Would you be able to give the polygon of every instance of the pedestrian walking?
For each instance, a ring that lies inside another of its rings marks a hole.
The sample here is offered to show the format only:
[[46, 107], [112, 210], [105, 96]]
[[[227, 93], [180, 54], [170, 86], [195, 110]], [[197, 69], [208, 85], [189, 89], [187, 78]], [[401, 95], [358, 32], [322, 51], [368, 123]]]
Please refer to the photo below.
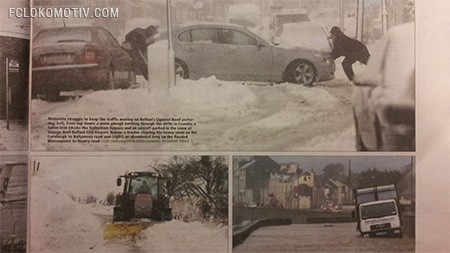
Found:
[[334, 46], [331, 55], [334, 59], [344, 56], [345, 58], [342, 63], [343, 70], [350, 81], [353, 81], [354, 74], [352, 66], [356, 61], [366, 64], [370, 56], [370, 54], [367, 48], [364, 44], [357, 40], [349, 37], [343, 33], [339, 27], [334, 26], [330, 31], [331, 37], [333, 41]]

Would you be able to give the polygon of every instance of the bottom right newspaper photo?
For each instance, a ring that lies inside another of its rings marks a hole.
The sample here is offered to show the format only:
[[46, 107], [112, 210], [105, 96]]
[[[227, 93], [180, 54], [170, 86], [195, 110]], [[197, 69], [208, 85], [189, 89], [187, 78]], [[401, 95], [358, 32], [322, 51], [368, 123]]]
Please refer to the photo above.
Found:
[[233, 161], [232, 209], [233, 217], [233, 252], [408, 252], [415, 252], [415, 157], [411, 156], [234, 156]]

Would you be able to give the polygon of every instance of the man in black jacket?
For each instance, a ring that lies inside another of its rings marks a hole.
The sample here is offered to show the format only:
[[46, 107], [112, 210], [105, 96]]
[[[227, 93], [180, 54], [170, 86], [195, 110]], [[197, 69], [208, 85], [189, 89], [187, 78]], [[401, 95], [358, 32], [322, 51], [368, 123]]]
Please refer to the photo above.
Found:
[[334, 26], [330, 31], [331, 37], [333, 41], [334, 46], [331, 55], [335, 60], [341, 56], [344, 56], [345, 58], [342, 63], [343, 70], [350, 81], [353, 81], [354, 73], [352, 68], [352, 64], [358, 61], [366, 65], [370, 55], [370, 54], [366, 46], [359, 41], [355, 39], [350, 38], [343, 33], [338, 27]]
[[147, 49], [148, 45], [153, 44], [155, 41], [154, 37], [157, 33], [157, 29], [156, 26], [151, 25], [144, 29], [140, 28], [136, 28], [126, 34], [124, 43], [122, 44], [123, 48], [127, 51], [133, 60], [135, 65], [138, 69], [138, 74], [141, 73], [147, 81], [148, 80], [147, 59]]

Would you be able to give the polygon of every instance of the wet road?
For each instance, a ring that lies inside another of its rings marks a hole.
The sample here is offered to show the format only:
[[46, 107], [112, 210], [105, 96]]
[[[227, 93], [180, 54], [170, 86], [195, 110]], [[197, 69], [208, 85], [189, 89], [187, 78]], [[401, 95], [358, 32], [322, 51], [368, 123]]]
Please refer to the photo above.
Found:
[[362, 238], [356, 230], [356, 223], [338, 223], [336, 224], [296, 224], [288, 226], [282, 226], [264, 227], [255, 231], [247, 238], [245, 242], [233, 249], [233, 252], [239, 253], [246, 252], [259, 253], [268, 252], [266, 253], [283, 252], [415, 252], [415, 238], [405, 236], [402, 238]]

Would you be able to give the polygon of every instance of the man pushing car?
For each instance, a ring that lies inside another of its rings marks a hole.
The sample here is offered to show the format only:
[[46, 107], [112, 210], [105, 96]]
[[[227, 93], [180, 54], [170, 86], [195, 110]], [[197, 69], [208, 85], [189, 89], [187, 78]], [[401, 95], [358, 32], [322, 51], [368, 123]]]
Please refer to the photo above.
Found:
[[343, 70], [350, 81], [353, 81], [354, 73], [352, 67], [353, 63], [358, 61], [366, 65], [369, 58], [370, 54], [367, 48], [364, 44], [357, 40], [349, 37], [344, 34], [339, 27], [334, 26], [330, 31], [331, 37], [333, 41], [334, 46], [331, 55], [334, 59], [344, 56], [345, 58], [342, 63]]
[[134, 29], [125, 35], [125, 40], [122, 45], [122, 46], [129, 54], [132, 58], [135, 64], [139, 71], [144, 77], [148, 81], [147, 56], [147, 47], [155, 42], [154, 36], [158, 33], [156, 26], [151, 25], [144, 29], [139, 27]]

